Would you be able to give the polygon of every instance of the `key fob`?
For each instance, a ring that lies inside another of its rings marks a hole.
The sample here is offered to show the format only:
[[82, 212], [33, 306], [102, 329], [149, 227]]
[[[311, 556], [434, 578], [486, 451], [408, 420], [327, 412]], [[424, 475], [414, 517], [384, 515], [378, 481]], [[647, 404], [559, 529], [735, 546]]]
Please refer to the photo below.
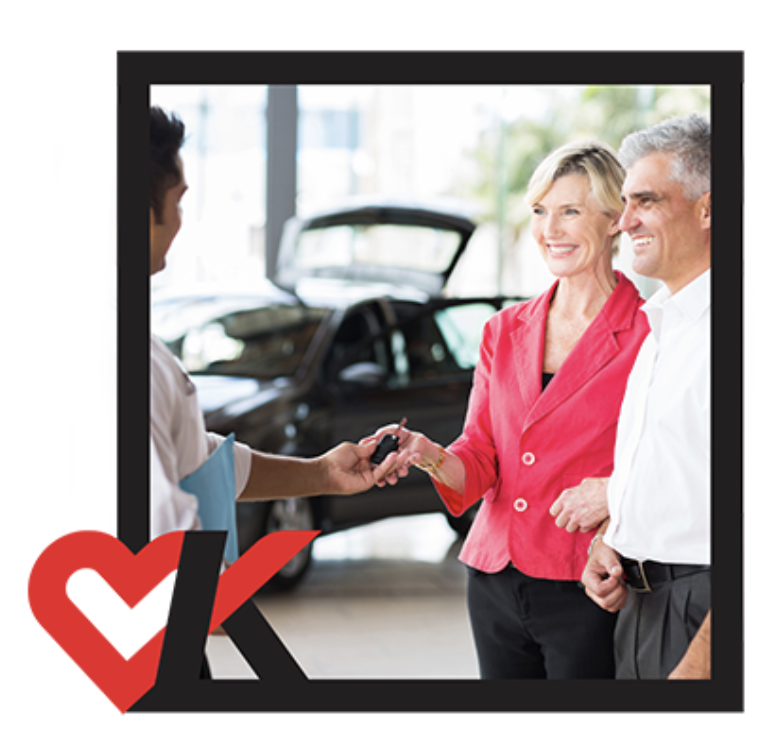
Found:
[[370, 458], [371, 463], [375, 465], [380, 465], [387, 455], [399, 449], [399, 438], [391, 434], [386, 434], [382, 438], [375, 451]]

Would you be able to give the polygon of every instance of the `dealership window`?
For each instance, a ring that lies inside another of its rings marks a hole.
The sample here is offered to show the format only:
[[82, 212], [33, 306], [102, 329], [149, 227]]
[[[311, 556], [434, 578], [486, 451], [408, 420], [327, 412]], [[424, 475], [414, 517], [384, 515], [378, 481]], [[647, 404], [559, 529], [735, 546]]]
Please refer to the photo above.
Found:
[[267, 87], [251, 85], [176, 86], [151, 86], [150, 102], [178, 114], [186, 125], [186, 139], [181, 152], [189, 189], [182, 201], [183, 225], [168, 256], [166, 269], [153, 278], [153, 288], [189, 287], [200, 282], [250, 289], [264, 279], [265, 274], [263, 234], [266, 216], [266, 111]]
[[[600, 137], [616, 147], [623, 134], [666, 117], [709, 109], [709, 89], [702, 86], [657, 86], [337, 85], [297, 85], [294, 105], [283, 116], [282, 136], [296, 135], [296, 150], [288, 171], [295, 176], [296, 189], [289, 208], [284, 201], [267, 222], [267, 106], [270, 88], [262, 85], [152, 86], [151, 101], [181, 114], [190, 133], [183, 150], [190, 190], [183, 202], [185, 220], [167, 269], [154, 278], [153, 287], [207, 282], [238, 287], [257, 286], [273, 268], [266, 266], [266, 233], [284, 211], [306, 214], [357, 196], [379, 195], [401, 199], [449, 201], [474, 213], [479, 226], [447, 289], [451, 295], [511, 294], [532, 296], [545, 288], [552, 280], [529, 234], [523, 192], [531, 167], [551, 149], [567, 141], [583, 137]], [[629, 268], [630, 248], [624, 247], [619, 266], [634, 278]]]

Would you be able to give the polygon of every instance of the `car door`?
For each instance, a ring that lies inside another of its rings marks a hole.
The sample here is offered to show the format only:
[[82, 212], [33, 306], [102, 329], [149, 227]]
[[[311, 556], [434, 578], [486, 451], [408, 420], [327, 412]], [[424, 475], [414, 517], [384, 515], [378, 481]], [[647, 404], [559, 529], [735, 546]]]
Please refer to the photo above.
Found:
[[[332, 417], [334, 442], [359, 439], [374, 432], [379, 427], [407, 419], [407, 428], [425, 433], [434, 441], [447, 445], [461, 433], [484, 323], [497, 309], [497, 304], [490, 301], [440, 301], [424, 305], [398, 302], [393, 304], [395, 321], [367, 338], [335, 377], [335, 405]], [[339, 523], [362, 522], [392, 515], [402, 515], [443, 510], [442, 505], [428, 477], [414, 469], [409, 476], [394, 487], [374, 491], [358, 498], [336, 498], [332, 505], [332, 518]], [[350, 374], [358, 370], [357, 377]]]

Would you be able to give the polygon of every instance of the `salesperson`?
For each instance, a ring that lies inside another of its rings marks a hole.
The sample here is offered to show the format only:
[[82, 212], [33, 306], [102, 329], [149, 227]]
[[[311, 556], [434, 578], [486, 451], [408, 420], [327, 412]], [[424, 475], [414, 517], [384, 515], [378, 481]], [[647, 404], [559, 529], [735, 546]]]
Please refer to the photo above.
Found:
[[[317, 458], [303, 459], [266, 454], [206, 431], [194, 386], [180, 363], [160, 340], [153, 336], [151, 340], [151, 534], [153, 538], [168, 531], [200, 528], [208, 520], [224, 523], [229, 532], [228, 559], [236, 555], [235, 537], [231, 523], [234, 500], [260, 500], [324, 494], [352, 494], [367, 490], [388, 473], [402, 453], [392, 453], [377, 468], [368, 460], [375, 448], [374, 441], [361, 445], [344, 443]], [[180, 151], [184, 137], [184, 124], [177, 118], [154, 106], [150, 114], [151, 162], [150, 247], [150, 276], [164, 269], [166, 256], [182, 222], [180, 202], [187, 189]]]
[[[601, 143], [589, 142], [564, 146], [551, 154], [535, 169], [526, 196], [532, 211], [532, 233], [556, 282], [542, 296], [499, 312], [486, 323], [462, 436], [445, 449], [422, 434], [404, 430], [399, 442], [427, 472], [450, 512], [458, 516], [483, 497], [483, 502], [459, 557], [468, 567], [468, 607], [482, 679], [551, 679], [614, 678], [612, 615], [593, 605], [578, 586], [593, 532], [567, 532], [558, 528], [550, 509], [561, 492], [587, 478], [607, 476], [612, 472], [615, 430], [626, 379], [648, 329], [637, 290], [625, 276], [612, 270], [612, 257], [618, 249], [623, 171], [613, 151]], [[592, 530], [606, 517], [605, 505], [589, 506]]]

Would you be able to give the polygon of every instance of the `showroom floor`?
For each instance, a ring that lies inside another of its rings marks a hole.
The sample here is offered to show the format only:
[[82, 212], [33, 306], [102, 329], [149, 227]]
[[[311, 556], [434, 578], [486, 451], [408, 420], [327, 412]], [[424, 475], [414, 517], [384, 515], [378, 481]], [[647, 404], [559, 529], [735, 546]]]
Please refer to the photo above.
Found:
[[[317, 540], [314, 550], [315, 561], [306, 579], [293, 591], [286, 593], [259, 592], [254, 601], [309, 679], [478, 678], [466, 609], [464, 568], [456, 558], [461, 543], [441, 515], [426, 516], [391, 519]], [[214, 678], [255, 678], [253, 673], [228, 637], [212, 636], [207, 646]]]

